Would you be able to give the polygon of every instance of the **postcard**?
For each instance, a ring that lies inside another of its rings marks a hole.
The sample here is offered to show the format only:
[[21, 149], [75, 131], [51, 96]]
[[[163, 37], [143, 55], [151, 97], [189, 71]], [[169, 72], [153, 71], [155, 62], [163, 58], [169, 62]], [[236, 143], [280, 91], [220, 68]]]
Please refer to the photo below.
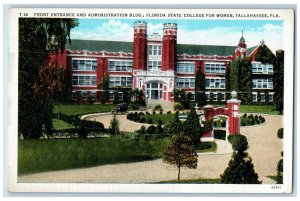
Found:
[[11, 8], [9, 15], [9, 129], [8, 138], [9, 178], [8, 191], [13, 192], [116, 192], [173, 193], [292, 193], [293, 159], [294, 13], [292, 9], [129, 9]]

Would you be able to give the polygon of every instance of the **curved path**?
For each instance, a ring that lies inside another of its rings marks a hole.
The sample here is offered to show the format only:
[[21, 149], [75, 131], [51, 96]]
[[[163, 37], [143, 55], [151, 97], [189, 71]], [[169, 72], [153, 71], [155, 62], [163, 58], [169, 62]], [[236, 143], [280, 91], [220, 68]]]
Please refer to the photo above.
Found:
[[[41, 173], [26, 175], [17, 177], [19, 182], [58, 182], [100, 183], [139, 183], [156, 182], [170, 180], [175, 180], [177, 177], [177, 169], [162, 162], [162, 159], [158, 159], [149, 161], [99, 166], [95, 167]], [[281, 140], [277, 138], [277, 130], [282, 127], [282, 116], [278, 116], [264, 115], [266, 122], [262, 125], [241, 128], [241, 133], [247, 136], [249, 144], [248, 154], [252, 157], [255, 169], [263, 183], [276, 183], [272, 180], [266, 176], [276, 175], [276, 168], [278, 160], [281, 158], [280, 152], [282, 149], [282, 144]], [[216, 153], [208, 153], [198, 154], [198, 165], [197, 169], [182, 169], [181, 174], [181, 179], [202, 178], [219, 178], [226, 168], [231, 157], [231, 153], [226, 153], [220, 154], [218, 150]], [[121, 130], [132, 131], [139, 129], [143, 125], [147, 126], [147, 124], [141, 124], [126, 120], [126, 115], [119, 115], [118, 117], [121, 123]], [[96, 120], [102, 122], [107, 128], [111, 119], [111, 115], [96, 117]]]

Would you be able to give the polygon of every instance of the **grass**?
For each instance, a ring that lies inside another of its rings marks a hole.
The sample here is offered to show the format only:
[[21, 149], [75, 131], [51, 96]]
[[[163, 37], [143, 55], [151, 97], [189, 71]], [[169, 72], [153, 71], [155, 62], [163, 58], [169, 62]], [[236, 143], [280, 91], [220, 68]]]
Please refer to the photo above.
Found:
[[[254, 113], [269, 114], [273, 114], [278, 115], [279, 113], [279, 112], [275, 110], [275, 106], [273, 105], [244, 105], [242, 104], [240, 108], [240, 112], [243, 113]], [[225, 107], [225, 105], [213, 105], [216, 107]]]
[[97, 165], [133, 162], [140, 161], [149, 160], [162, 157], [163, 151], [170, 142], [170, 138], [153, 139], [148, 141], [130, 139], [123, 137], [116, 137], [112, 138], [80, 139], [39, 140], [19, 140], [18, 147], [18, 175], [32, 173], [50, 171], [76, 168], [96, 166]]
[[109, 112], [117, 105], [111, 104], [101, 104], [93, 105], [95, 104], [77, 105], [73, 105], [69, 104], [71, 105], [54, 105], [54, 113], [62, 113], [66, 115], [78, 115], [92, 113], [100, 113]]
[[69, 124], [64, 121], [56, 119], [52, 119], [53, 126], [55, 130], [62, 130], [71, 128], [75, 128], [75, 126], [71, 124]]
[[180, 180], [179, 182], [176, 180], [164, 181], [158, 182], [161, 183], [165, 183], [170, 184], [175, 183], [192, 184], [219, 184], [221, 183], [221, 179], [220, 178], [210, 179], [205, 179], [200, 178], [196, 179], [188, 179]]
[[277, 182], [277, 176], [266, 176], [269, 178]]
[[[208, 142], [210, 143], [210, 147], [206, 149], [197, 149], [196, 147], [196, 152], [199, 153], [215, 152], [216, 152], [217, 148], [217, 144], [214, 142]], [[207, 142], [201, 142], [204, 143], [209, 143]]]
[[171, 114], [173, 113], [169, 114], [157, 114], [153, 115], [153, 114], [148, 115], [144, 115], [146, 122], [144, 123], [146, 123], [149, 121], [147, 120], [151, 118], [153, 122], [153, 124], [158, 124], [158, 120], [162, 120], [163, 124], [165, 124], [173, 118], [175, 114]]

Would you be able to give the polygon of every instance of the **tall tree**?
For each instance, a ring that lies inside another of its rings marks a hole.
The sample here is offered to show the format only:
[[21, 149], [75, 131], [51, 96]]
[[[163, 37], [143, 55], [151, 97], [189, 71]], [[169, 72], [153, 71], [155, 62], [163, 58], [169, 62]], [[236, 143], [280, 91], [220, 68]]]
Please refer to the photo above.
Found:
[[38, 138], [42, 135], [43, 125], [47, 124], [44, 117], [50, 114], [44, 114], [40, 111], [50, 110], [51, 105], [45, 105], [39, 97], [35, 95], [34, 86], [40, 80], [39, 75], [41, 67], [47, 65], [50, 52], [53, 53], [64, 49], [65, 45], [68, 39], [70, 43], [70, 29], [78, 25], [78, 21], [75, 19], [57, 19], [35, 18], [19, 18], [19, 59], [18, 92], [19, 96], [18, 103], [18, 122], [19, 132], [22, 133], [25, 138]]
[[281, 114], [283, 113], [284, 93], [284, 51], [282, 50], [277, 50], [276, 53], [276, 58], [274, 64], [274, 77], [273, 81], [274, 85], [274, 92], [275, 92], [274, 96], [274, 100], [273, 102], [276, 108], [280, 113]]
[[246, 104], [248, 104], [252, 103], [252, 90], [253, 86], [252, 81], [252, 69], [251, 60], [245, 57], [244, 58], [240, 60], [239, 65], [239, 89], [240, 95], [239, 97], [242, 102]]
[[172, 120], [167, 123], [164, 127], [164, 132], [167, 134], [178, 134], [182, 132], [183, 131], [183, 127], [182, 123], [179, 118], [178, 112], [176, 112]]
[[201, 131], [201, 127], [199, 119], [199, 117], [197, 114], [195, 109], [193, 108], [192, 108], [189, 113], [186, 120], [183, 124], [183, 133], [191, 138], [195, 146], [196, 146], [200, 143]]
[[228, 166], [225, 170], [223, 174], [221, 176], [221, 183], [232, 184], [261, 184], [261, 181], [258, 180], [258, 174], [255, 172], [254, 167], [252, 160], [245, 151], [247, 150], [248, 146], [247, 138], [244, 136], [238, 135], [240, 136], [235, 136], [234, 135], [235, 139], [233, 142], [233, 146], [234, 152]]
[[202, 71], [198, 70], [196, 71], [195, 88], [196, 104], [197, 102], [198, 106], [205, 106], [207, 103], [205, 93], [205, 75], [200, 72]]
[[235, 91], [239, 91], [239, 64], [241, 59], [240, 58], [236, 58], [231, 64], [230, 77], [230, 89]]
[[101, 101], [103, 103], [107, 102], [109, 99], [109, 78], [108, 76], [104, 76], [101, 83], [99, 84], [98, 88], [102, 89], [101, 90], [100, 102]]
[[195, 151], [192, 146], [191, 138], [188, 136], [181, 134], [177, 135], [172, 136], [172, 144], [166, 148], [164, 152], [163, 159], [164, 162], [172, 165], [176, 165], [178, 169], [178, 183], [180, 180], [180, 175], [181, 167], [193, 168], [193, 169], [197, 168], [198, 157], [196, 152]]

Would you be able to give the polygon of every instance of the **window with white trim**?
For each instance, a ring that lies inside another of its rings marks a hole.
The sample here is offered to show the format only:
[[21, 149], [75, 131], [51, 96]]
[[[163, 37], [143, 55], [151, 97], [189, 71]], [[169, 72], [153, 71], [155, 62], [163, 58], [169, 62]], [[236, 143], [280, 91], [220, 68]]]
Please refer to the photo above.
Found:
[[225, 89], [225, 79], [223, 78], [206, 78], [205, 81], [206, 85], [206, 89]]
[[72, 70], [89, 71], [95, 71], [97, 67], [97, 61], [96, 59], [92, 59], [76, 58], [72, 58]]
[[123, 101], [123, 92], [118, 92], [118, 101]]
[[252, 81], [253, 85], [253, 89], [273, 89], [273, 79], [271, 78], [261, 78], [257, 79], [253, 79]]
[[205, 92], [206, 100], [209, 101], [210, 99], [210, 92]]
[[156, 71], [161, 70], [161, 61], [148, 61], [148, 71]]
[[191, 101], [195, 101], [195, 94], [193, 93], [191, 93]]
[[213, 93], [212, 96], [213, 101], [217, 101], [217, 93]]
[[96, 91], [91, 91], [90, 93], [90, 97], [93, 99], [97, 98], [96, 97]]
[[177, 84], [177, 88], [194, 88], [195, 86], [195, 78], [177, 78], [176, 82]]
[[273, 102], [274, 98], [274, 92], [270, 92], [269, 95], [269, 99], [268, 97], [269, 101], [269, 102]]
[[148, 55], [155, 55], [156, 56], [157, 55], [161, 55], [162, 53], [162, 46], [160, 45], [148, 45]]
[[257, 92], [252, 92], [252, 102], [257, 102]]
[[81, 91], [81, 95], [82, 99], [85, 99], [83, 100], [87, 99], [87, 92], [85, 91]]
[[260, 93], [260, 100], [261, 102], [265, 102], [265, 93]]
[[131, 72], [132, 70], [132, 66], [133, 62], [132, 61], [118, 60], [109, 60], [109, 71], [114, 71]]
[[86, 74], [86, 75], [73, 74], [72, 77], [72, 86], [96, 86], [96, 75], [90, 75]]
[[109, 92], [109, 100], [112, 101], [114, 100], [114, 92]]
[[257, 74], [273, 74], [273, 65], [271, 64], [263, 64], [260, 62], [252, 62], [252, 73]]
[[132, 77], [109, 77], [109, 86], [112, 87], [132, 87]]
[[205, 73], [212, 74], [225, 74], [225, 67], [224, 63], [205, 63]]
[[177, 63], [177, 73], [188, 74], [193, 74], [195, 70], [195, 63], [193, 62], [181, 62]]

